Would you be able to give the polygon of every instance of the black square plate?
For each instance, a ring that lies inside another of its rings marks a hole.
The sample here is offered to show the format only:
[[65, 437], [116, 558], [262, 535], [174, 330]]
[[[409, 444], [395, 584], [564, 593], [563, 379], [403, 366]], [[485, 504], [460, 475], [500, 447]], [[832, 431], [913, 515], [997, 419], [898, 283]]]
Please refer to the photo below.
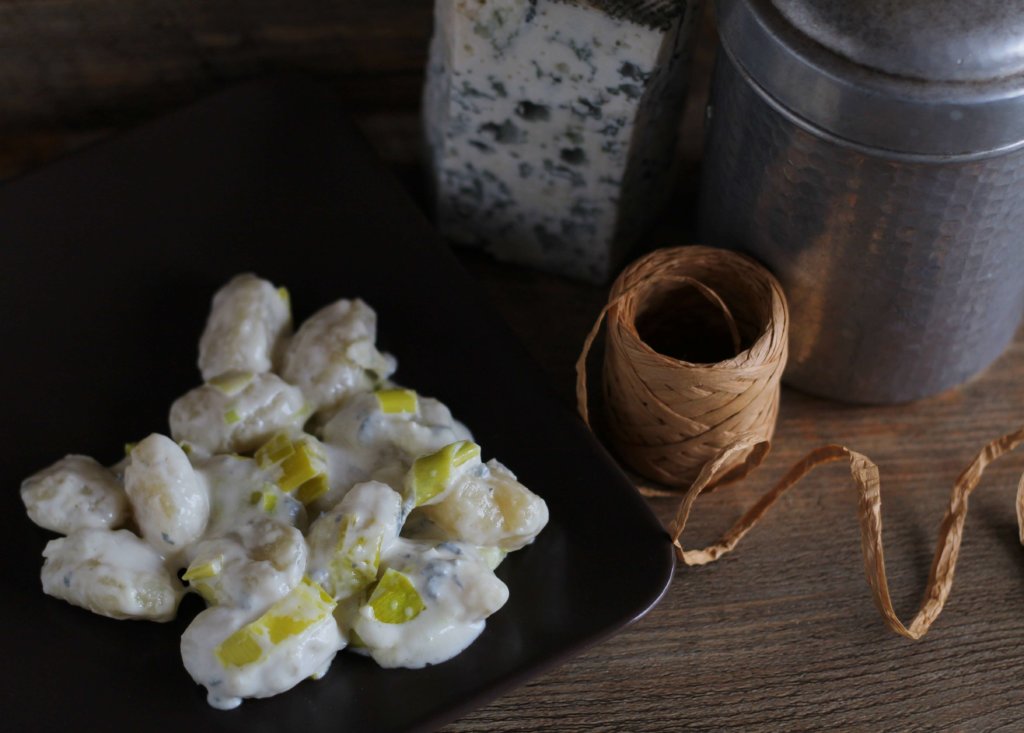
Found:
[[[0, 188], [0, 244], [3, 413], [2, 597], [3, 727], [8, 730], [287, 731], [378, 731], [434, 728], [631, 622], [657, 602], [671, 578], [674, 564], [668, 537], [619, 470], [570, 411], [551, 398], [530, 361], [416, 208], [356, 134], [333, 95], [310, 82], [288, 77], [243, 85]], [[399, 358], [396, 380], [443, 400], [474, 432], [486, 458], [497, 457], [549, 503], [552, 521], [535, 544], [513, 555], [498, 569], [512, 596], [473, 647], [450, 662], [421, 670], [384, 670], [355, 655], [341, 653], [326, 678], [228, 712], [212, 710], [181, 665], [178, 637], [201, 604], [190, 596], [176, 621], [163, 625], [105, 619], [42, 595], [38, 576], [43, 545], [52, 535], [31, 525], [19, 500], [19, 481], [67, 453], [86, 453], [110, 464], [120, 458], [123, 443], [166, 430], [171, 400], [199, 382], [195, 353], [211, 295], [231, 275], [250, 270], [290, 289], [297, 322], [338, 297], [364, 297], [379, 313], [379, 343]]]

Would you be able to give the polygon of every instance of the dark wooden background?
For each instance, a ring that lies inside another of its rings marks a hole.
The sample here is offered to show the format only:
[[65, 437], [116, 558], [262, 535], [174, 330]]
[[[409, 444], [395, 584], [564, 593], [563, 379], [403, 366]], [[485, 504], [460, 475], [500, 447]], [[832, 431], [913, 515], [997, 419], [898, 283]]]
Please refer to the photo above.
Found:
[[[146, 0], [0, 0], [0, 181], [96, 139], [134, 125], [236, 82], [278, 72], [299, 72], [315, 78], [337, 90], [385, 160], [405, 170], [419, 159], [417, 118], [432, 17], [430, 0]], [[704, 33], [706, 54], [715, 44], [709, 24]], [[693, 158], [700, 146], [690, 135], [686, 150]]]
[[[972, 502], [957, 579], [946, 611], [925, 640], [914, 644], [884, 629], [863, 580], [853, 491], [842, 466], [823, 468], [794, 490], [733, 554], [711, 567], [680, 569], [662, 604], [633, 627], [448, 727], [446, 731], [899, 730], [1024, 730], [1024, 554], [1017, 538], [1013, 499], [1024, 456], [1012, 456], [991, 469]], [[0, 0], [0, 180], [31, 169], [45, 161], [240, 80], [278, 71], [307, 72], [337, 89], [380, 154], [418, 196], [418, 105], [431, 11], [428, 0], [247, 0], [159, 2], [143, 0]], [[764, 467], [747, 482], [699, 501], [687, 538], [690, 546], [710, 541], [798, 457], [821, 443], [840, 442], [872, 457], [881, 465], [886, 548], [894, 602], [905, 620], [915, 611], [927, 577], [937, 529], [954, 478], [985, 441], [1024, 422], [1024, 340], [1020, 337], [993, 367], [968, 385], [913, 405], [879, 408], [849, 407], [785, 390], [775, 450]], [[585, 334], [604, 301], [606, 291], [462, 253], [463, 261], [542, 366], [560, 400], [573, 404], [573, 364]], [[650, 245], [689, 242], [704, 93], [715, 46], [712, 23], [706, 21], [694, 73], [694, 90], [683, 126], [682, 167], [675, 201]], [[671, 518], [674, 502], [659, 499], [653, 507], [664, 520]]]
[[317, 77], [343, 94], [354, 114], [381, 140], [398, 141], [382, 152], [389, 158], [408, 156], [400, 135], [390, 134], [416, 114], [432, 17], [430, 0], [215, 0], [0, 0], [0, 177], [9, 176], [94, 139], [142, 121], [234, 82], [276, 72], [297, 71]]
[[298, 70], [322, 76], [351, 93], [358, 107], [411, 108], [416, 104], [431, 22], [432, 4], [426, 0], [376, 0], [367, 3], [348, 0], [177, 0], [3, 0], [0, 4], [0, 91], [4, 99], [0, 129], [10, 131], [123, 124], [137, 121], [231, 81], [275, 71]]

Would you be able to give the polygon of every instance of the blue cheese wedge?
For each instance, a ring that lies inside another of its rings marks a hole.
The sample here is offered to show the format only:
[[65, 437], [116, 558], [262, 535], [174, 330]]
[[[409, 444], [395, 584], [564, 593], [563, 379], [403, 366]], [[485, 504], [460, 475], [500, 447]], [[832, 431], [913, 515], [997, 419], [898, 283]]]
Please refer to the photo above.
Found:
[[436, 199], [436, 221], [443, 234], [457, 243], [482, 247], [496, 257], [595, 282], [605, 281], [663, 204], [670, 189], [676, 135], [684, 99], [688, 53], [699, 0], [435, 0], [435, 21], [424, 95], [424, 122]]

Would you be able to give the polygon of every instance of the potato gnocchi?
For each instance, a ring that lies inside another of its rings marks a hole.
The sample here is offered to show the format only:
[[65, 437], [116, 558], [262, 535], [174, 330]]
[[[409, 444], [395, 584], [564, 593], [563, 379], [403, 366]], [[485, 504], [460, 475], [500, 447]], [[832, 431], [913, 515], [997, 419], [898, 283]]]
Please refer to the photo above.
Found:
[[382, 666], [416, 668], [449, 660], [472, 643], [508, 598], [508, 588], [493, 572], [506, 554], [530, 544], [548, 522], [547, 505], [494, 458], [485, 462], [469, 430], [439, 401], [391, 381], [398, 362], [376, 347], [376, 313], [362, 300], [339, 300], [314, 314], [293, 333], [289, 293], [250, 273], [234, 278], [216, 293], [199, 345], [199, 368], [203, 383], [174, 402], [169, 413], [169, 436], [157, 432], [126, 448], [126, 458], [111, 469], [86, 456], [68, 456], [22, 482], [21, 495], [31, 521], [63, 536], [46, 544], [41, 575], [44, 593], [110, 618], [170, 621], [186, 593], [197, 593], [207, 604], [183, 633], [180, 650], [184, 666], [215, 708], [231, 709], [246, 699], [272, 696], [327, 673], [338, 652], [345, 649], [370, 657]]

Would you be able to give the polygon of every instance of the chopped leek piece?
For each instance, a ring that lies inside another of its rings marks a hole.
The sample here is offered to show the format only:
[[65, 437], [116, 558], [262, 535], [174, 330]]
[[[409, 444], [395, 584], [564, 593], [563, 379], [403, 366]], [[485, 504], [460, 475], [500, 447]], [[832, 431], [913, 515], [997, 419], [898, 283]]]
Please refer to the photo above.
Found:
[[326, 465], [323, 457], [318, 450], [310, 441], [302, 440], [293, 444], [294, 452], [290, 456], [280, 463], [282, 474], [277, 481], [278, 485], [286, 492], [290, 492], [296, 489], [326, 470]]
[[215, 653], [223, 665], [241, 667], [258, 661], [263, 653], [262, 647], [256, 637], [247, 626], [229, 637], [217, 647]]
[[290, 304], [290, 294], [288, 289], [284, 286], [277, 287], [277, 294], [286, 304]]
[[401, 413], [414, 414], [418, 411], [418, 397], [415, 391], [407, 389], [396, 388], [379, 390], [374, 393], [381, 411], [386, 414], [397, 414]]
[[370, 596], [368, 603], [378, 621], [390, 624], [401, 624], [416, 618], [426, 607], [420, 595], [407, 576], [389, 567]]
[[197, 564], [194, 562], [188, 567], [182, 576], [182, 580], [189, 581], [204, 579], [216, 576], [221, 572], [223, 559], [219, 556], [208, 561]]
[[250, 504], [253, 505], [261, 504], [264, 511], [271, 513], [275, 510], [277, 504], [278, 498], [271, 485], [265, 485], [263, 491], [255, 491], [250, 494]]
[[221, 605], [222, 601], [215, 588], [202, 580], [190, 582], [190, 587], [199, 593], [199, 594], [209, 606]]
[[354, 629], [350, 629], [348, 633], [349, 635], [348, 646], [354, 649], [365, 648], [366, 644], [357, 633]]
[[489, 569], [493, 571], [497, 568], [506, 556], [507, 552], [497, 547], [478, 547], [479, 553]]
[[126, 442], [124, 445], [124, 452], [126, 456], [130, 455], [132, 451], [138, 443], [137, 441], [135, 442]]
[[474, 458], [479, 458], [481, 450], [480, 446], [470, 441], [459, 441], [453, 445], [459, 446], [455, 450], [452, 459], [452, 465], [458, 468]]
[[384, 536], [379, 534], [371, 544], [367, 537], [354, 530], [357, 521], [355, 516], [347, 515], [344, 520], [329, 568], [330, 580], [335, 596], [339, 598], [350, 597], [373, 582], [377, 576]]
[[291, 440], [286, 433], [278, 433], [255, 452], [254, 456], [259, 466], [265, 469], [282, 462], [294, 453], [295, 449]]
[[315, 440], [307, 436], [293, 440], [285, 433], [278, 433], [257, 450], [254, 456], [258, 464], [265, 470], [276, 468], [277, 474], [274, 480], [284, 492], [295, 492], [295, 497], [304, 504], [308, 504], [326, 493], [329, 488], [326, 472], [327, 468], [325, 458]]
[[238, 371], [228, 371], [209, 380], [207, 383], [226, 395], [231, 396], [236, 394], [246, 387], [253, 379], [254, 375], [250, 372]]
[[324, 472], [315, 476], [304, 483], [295, 491], [294, 497], [303, 504], [308, 505], [328, 492], [329, 486], [327, 476]]
[[270, 647], [300, 634], [318, 622], [331, 615], [336, 603], [319, 585], [305, 576], [301, 583], [286, 596], [273, 604], [262, 616], [234, 632], [216, 647], [214, 652], [224, 666], [242, 667], [259, 661]]
[[235, 409], [233, 408], [227, 410], [224, 414], [224, 422], [229, 425], [234, 424], [240, 421], [241, 417]]
[[472, 459], [480, 457], [480, 446], [470, 441], [456, 441], [431, 454], [419, 458], [415, 461], [411, 470], [412, 485], [415, 495], [415, 504], [419, 506], [442, 493], [446, 489], [451, 476], [452, 469], [463, 465]]

